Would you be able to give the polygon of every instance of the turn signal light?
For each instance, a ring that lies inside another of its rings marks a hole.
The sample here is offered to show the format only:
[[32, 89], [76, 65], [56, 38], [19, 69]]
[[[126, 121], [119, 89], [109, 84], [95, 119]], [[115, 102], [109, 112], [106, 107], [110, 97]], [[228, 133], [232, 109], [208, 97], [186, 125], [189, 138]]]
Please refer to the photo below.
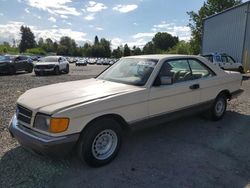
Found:
[[52, 133], [60, 133], [66, 131], [68, 128], [69, 122], [69, 118], [51, 118], [50, 122], [50, 126], [49, 131]]

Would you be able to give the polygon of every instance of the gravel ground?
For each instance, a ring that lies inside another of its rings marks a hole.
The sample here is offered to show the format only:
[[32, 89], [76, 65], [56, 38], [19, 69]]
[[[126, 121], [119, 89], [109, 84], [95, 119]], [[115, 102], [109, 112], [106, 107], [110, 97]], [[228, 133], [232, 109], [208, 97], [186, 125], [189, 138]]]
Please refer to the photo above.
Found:
[[49, 84], [74, 80], [84, 79], [92, 77], [102, 71], [106, 66], [94, 66], [80, 67], [71, 66], [71, 70], [69, 75], [35, 77], [34, 74], [20, 74], [13, 76], [0, 76], [0, 183], [0, 187], [92, 187], [209, 187], [244, 187], [250, 180], [250, 149], [249, 145], [250, 141], [250, 81], [247, 76], [243, 84], [244, 94], [238, 98], [230, 101], [227, 112], [224, 119], [218, 122], [213, 122], [196, 116], [185, 119], [180, 119], [169, 123], [146, 128], [129, 133], [124, 139], [123, 145], [119, 155], [111, 164], [101, 168], [91, 168], [83, 164], [74, 157], [63, 159], [54, 160], [44, 157], [38, 156], [24, 150], [15, 140], [10, 137], [6, 127], [14, 111], [16, 99], [27, 90], [31, 88]]

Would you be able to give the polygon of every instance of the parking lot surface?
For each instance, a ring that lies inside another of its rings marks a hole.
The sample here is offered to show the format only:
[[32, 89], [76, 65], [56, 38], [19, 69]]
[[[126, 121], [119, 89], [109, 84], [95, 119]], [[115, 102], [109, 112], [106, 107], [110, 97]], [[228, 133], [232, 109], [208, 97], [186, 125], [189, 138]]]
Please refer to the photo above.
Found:
[[106, 66], [89, 65], [86, 67], [77, 67], [71, 65], [69, 75], [64, 74], [59, 76], [46, 76], [36, 77], [34, 73], [28, 74], [19, 73], [14, 76], [0, 75], [0, 187], [119, 187], [212, 187], [245, 187], [250, 180], [250, 79], [246, 76], [242, 86], [245, 91], [240, 97], [229, 102], [228, 110], [224, 118], [220, 121], [216, 122], [212, 122], [199, 116], [194, 116], [180, 119], [167, 123], [133, 131], [126, 134], [123, 141], [123, 145], [117, 158], [109, 165], [99, 168], [91, 168], [86, 165], [81, 163], [76, 157], [69, 157], [65, 159], [51, 159], [33, 154], [23, 149], [15, 140], [10, 137], [7, 128], [8, 123], [15, 110], [15, 103], [18, 97], [27, 90], [31, 88], [56, 83], [93, 77], [106, 68]]

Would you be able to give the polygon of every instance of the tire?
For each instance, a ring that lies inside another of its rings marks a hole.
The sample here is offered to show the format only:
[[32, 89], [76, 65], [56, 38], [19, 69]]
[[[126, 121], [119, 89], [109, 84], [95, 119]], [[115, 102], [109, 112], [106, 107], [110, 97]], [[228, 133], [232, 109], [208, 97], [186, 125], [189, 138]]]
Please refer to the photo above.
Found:
[[243, 67], [240, 66], [238, 69], [239, 72], [243, 74], [244, 74], [244, 70]]
[[95, 121], [88, 126], [81, 136], [78, 143], [77, 150], [78, 156], [82, 161], [86, 162], [89, 166], [96, 167], [102, 166], [107, 164], [111, 162], [117, 155], [119, 151], [121, 144], [122, 137], [120, 124], [116, 121], [114, 119], [108, 118], [105, 118]]
[[227, 99], [225, 95], [226, 94], [219, 94], [215, 100], [210, 110], [210, 119], [214, 121], [218, 121], [218, 120], [222, 119], [226, 111], [227, 105]]
[[14, 66], [10, 66], [9, 69], [9, 74], [12, 75], [16, 74], [16, 70]]
[[40, 76], [40, 72], [35, 71], [35, 75], [38, 76]]
[[29, 66], [26, 71], [29, 73], [32, 73], [33, 71], [33, 67], [31, 66]]
[[65, 73], [68, 74], [69, 72], [69, 66], [68, 64], [65, 70]]
[[59, 67], [57, 67], [59, 66], [55, 67], [54, 72], [55, 75], [59, 75], [60, 73]]

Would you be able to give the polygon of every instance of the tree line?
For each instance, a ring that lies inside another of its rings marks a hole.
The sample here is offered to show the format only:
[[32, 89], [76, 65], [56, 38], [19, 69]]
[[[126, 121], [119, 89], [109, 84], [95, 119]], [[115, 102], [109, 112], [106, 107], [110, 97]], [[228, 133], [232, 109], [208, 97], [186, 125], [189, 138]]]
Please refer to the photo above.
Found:
[[29, 27], [25, 26], [21, 26], [20, 30], [21, 34], [21, 40], [18, 47], [11, 47], [9, 43], [5, 42], [2, 44], [0, 44], [0, 53], [5, 53], [9, 52], [14, 53], [24, 53], [44, 55], [51, 53], [60, 55], [71, 56], [101, 57], [112, 57], [119, 58], [123, 56], [137, 55], [146, 54], [159, 54], [163, 53], [182, 54], [197, 54], [201, 53], [203, 22], [204, 18], [232, 7], [241, 3], [241, 0], [208, 0], [204, 2], [202, 7], [196, 12], [192, 11], [187, 13], [189, 16], [189, 26], [191, 30], [191, 37], [190, 42], [180, 41], [178, 37], [172, 35], [166, 32], [160, 32], [156, 33], [152, 40], [145, 44], [142, 48], [135, 46], [131, 48], [127, 44], [119, 46], [112, 50], [110, 41], [104, 38], [99, 39], [98, 36], [95, 36], [93, 43], [86, 43], [82, 46], [78, 46], [75, 41], [75, 40], [67, 36], [61, 37], [59, 41], [54, 41], [49, 38], [45, 39], [39, 38], [37, 43], [35, 37], [33, 33]]
[[[54, 41], [49, 38], [44, 39], [40, 37], [37, 42], [33, 33], [29, 27], [25, 26], [21, 26], [20, 31], [21, 36], [21, 40], [18, 47], [15, 51], [19, 50], [20, 53], [24, 53], [40, 55], [53, 54], [68, 56], [74, 56], [97, 57], [110, 57], [119, 58], [123, 56], [139, 55], [146, 54], [162, 53], [166, 53], [171, 49], [173, 52], [173, 47], [178, 46], [179, 41], [178, 37], [172, 36], [171, 34], [164, 32], [160, 32], [155, 35], [150, 42], [147, 43], [142, 49], [134, 45], [131, 49], [127, 44], [119, 46], [112, 50], [110, 41], [104, 38], [99, 39], [98, 36], [95, 36], [93, 43], [86, 43], [82, 46], [78, 46], [74, 39], [67, 36], [61, 37], [59, 41]], [[6, 47], [2, 53], [10, 51], [10, 45], [6, 42], [2, 45]], [[1, 51], [1, 44], [0, 49]]]

